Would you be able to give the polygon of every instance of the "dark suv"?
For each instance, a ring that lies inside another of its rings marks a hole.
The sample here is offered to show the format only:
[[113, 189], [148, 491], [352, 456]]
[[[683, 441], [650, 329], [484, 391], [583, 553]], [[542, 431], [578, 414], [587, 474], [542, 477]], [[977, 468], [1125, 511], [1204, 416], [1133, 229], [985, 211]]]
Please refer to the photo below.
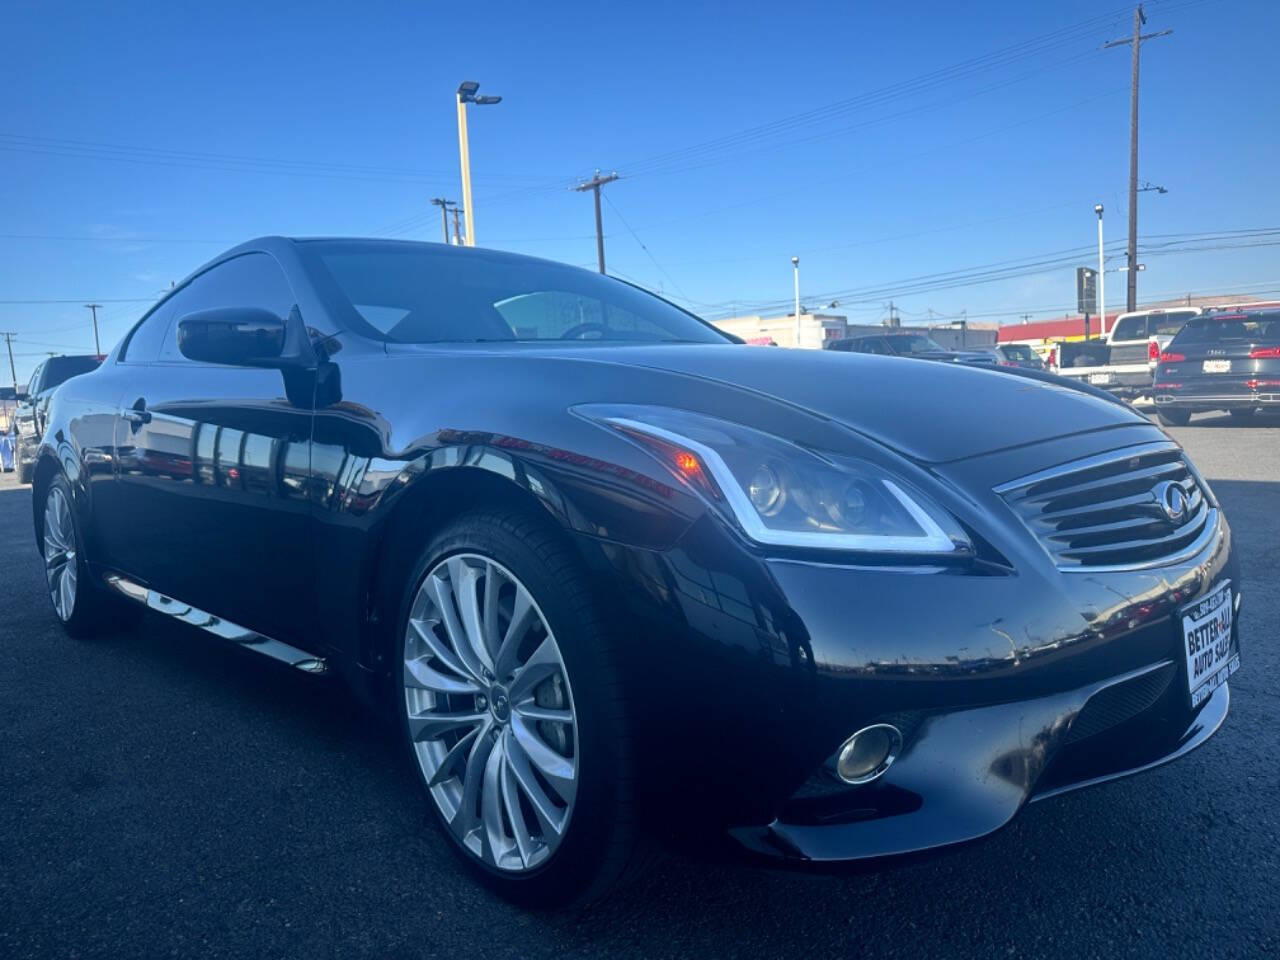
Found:
[[990, 354], [979, 351], [961, 351], [945, 349], [925, 333], [894, 330], [883, 333], [864, 334], [827, 341], [824, 345], [825, 349], [846, 352], [863, 353], [950, 362], [994, 365], [994, 359]]
[[29, 484], [36, 454], [47, 418], [49, 399], [56, 388], [71, 378], [95, 370], [101, 363], [104, 357], [96, 355], [52, 356], [37, 367], [29, 382], [25, 396], [20, 397], [14, 420], [15, 436], [14, 459], [20, 482]]
[[1244, 312], [1227, 311], [1210, 313], [1189, 320], [1161, 354], [1155, 377], [1154, 390], [1158, 418], [1166, 425], [1185, 425], [1195, 411], [1226, 410], [1236, 419], [1247, 420], [1262, 410], [1280, 410], [1280, 309]]

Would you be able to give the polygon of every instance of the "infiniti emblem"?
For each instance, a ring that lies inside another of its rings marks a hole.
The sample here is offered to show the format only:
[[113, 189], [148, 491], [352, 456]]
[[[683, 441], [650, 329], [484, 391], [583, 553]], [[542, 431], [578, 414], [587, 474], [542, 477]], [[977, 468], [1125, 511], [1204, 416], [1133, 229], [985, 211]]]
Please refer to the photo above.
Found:
[[1173, 524], [1179, 524], [1186, 518], [1188, 507], [1187, 497], [1183, 488], [1180, 484], [1170, 481], [1163, 481], [1154, 487], [1152, 493], [1157, 503], [1161, 508], [1166, 518]]

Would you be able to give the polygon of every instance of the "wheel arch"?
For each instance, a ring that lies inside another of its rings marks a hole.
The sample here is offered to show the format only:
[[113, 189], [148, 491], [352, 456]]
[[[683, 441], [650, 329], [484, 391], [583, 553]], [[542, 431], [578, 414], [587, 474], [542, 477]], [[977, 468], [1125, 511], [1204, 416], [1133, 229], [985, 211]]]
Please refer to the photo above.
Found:
[[374, 534], [365, 593], [372, 628], [363, 639], [359, 655], [360, 664], [383, 680], [390, 676], [398, 633], [396, 629], [404, 584], [403, 573], [412, 566], [424, 544], [449, 522], [467, 513], [485, 509], [509, 510], [534, 521], [563, 542], [588, 573], [604, 569], [598, 546], [591, 539], [575, 535], [564, 497], [548, 479], [520, 468], [517, 461], [507, 460], [517, 466], [510, 474], [475, 463], [422, 473], [398, 495]]

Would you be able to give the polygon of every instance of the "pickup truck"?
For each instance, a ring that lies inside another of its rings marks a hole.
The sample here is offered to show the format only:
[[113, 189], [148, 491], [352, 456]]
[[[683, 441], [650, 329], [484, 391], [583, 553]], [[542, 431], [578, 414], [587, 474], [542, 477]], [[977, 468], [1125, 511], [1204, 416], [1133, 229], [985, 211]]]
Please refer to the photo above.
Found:
[[1056, 344], [1051, 369], [1062, 376], [1083, 381], [1130, 401], [1150, 395], [1160, 354], [1188, 319], [1201, 314], [1199, 307], [1146, 310], [1120, 314], [1106, 337], [1094, 340], [1066, 341]]

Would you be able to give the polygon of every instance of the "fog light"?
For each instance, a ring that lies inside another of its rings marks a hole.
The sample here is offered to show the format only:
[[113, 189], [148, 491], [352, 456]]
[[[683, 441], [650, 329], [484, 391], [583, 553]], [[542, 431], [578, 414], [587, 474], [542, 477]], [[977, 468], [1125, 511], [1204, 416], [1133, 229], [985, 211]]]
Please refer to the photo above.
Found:
[[836, 772], [840, 779], [847, 783], [856, 785], [871, 782], [883, 774], [895, 760], [902, 747], [902, 735], [897, 728], [889, 724], [877, 724], [859, 730], [845, 742], [837, 754]]

